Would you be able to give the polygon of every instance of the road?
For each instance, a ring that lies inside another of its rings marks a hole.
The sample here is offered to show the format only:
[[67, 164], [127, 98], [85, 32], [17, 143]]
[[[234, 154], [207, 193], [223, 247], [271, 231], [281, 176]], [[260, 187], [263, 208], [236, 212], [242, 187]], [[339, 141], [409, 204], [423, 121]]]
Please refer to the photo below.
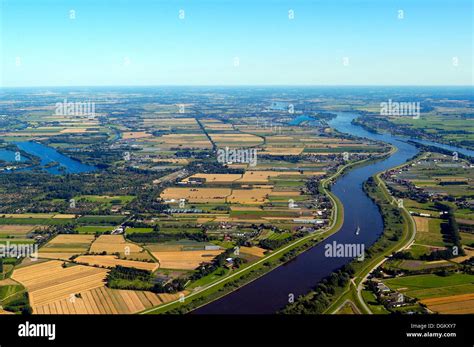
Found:
[[[362, 279], [357, 286], [357, 297], [359, 302], [369, 314], [373, 314], [368, 306], [363, 299], [362, 294], [363, 285], [366, 280], [371, 273], [389, 259], [384, 256], [383, 259], [371, 268]], [[403, 205], [401, 208], [409, 218], [411, 222], [411, 233], [409, 234], [409, 238], [407, 242], [401, 244], [399, 249], [393, 252], [399, 252], [404, 250], [411, 246], [414, 241], [416, 234], [416, 225], [414, 219], [406, 208]], [[380, 177], [380, 173], [375, 176], [379, 187], [382, 187], [383, 193], [389, 201], [393, 201], [393, 197], [389, 194], [387, 189]], [[406, 165], [405, 163], [401, 166]], [[355, 284], [355, 280], [353, 283]]]

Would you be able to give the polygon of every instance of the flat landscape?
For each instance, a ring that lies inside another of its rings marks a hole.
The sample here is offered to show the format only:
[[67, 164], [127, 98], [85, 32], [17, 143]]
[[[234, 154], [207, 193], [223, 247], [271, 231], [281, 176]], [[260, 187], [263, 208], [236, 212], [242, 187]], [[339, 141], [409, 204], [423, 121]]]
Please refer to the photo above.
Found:
[[[100, 110], [97, 116], [56, 114], [50, 105], [42, 105], [45, 95], [4, 94], [5, 99], [15, 101], [15, 108], [2, 104], [3, 112], [14, 114], [9, 119], [0, 118], [0, 244], [29, 245], [36, 248], [34, 257], [6, 258], [3, 264], [0, 283], [0, 303], [5, 313], [28, 311], [37, 314], [123, 314], [147, 312], [180, 312], [195, 309], [208, 293], [221, 296], [299, 255], [314, 246], [323, 247], [324, 238], [337, 230], [344, 221], [342, 207], [336, 208], [337, 198], [329, 193], [339, 177], [351, 172], [352, 166], [372, 164], [390, 155], [392, 147], [387, 143], [340, 132], [332, 123], [349, 106], [362, 111], [361, 102], [352, 97], [317, 96], [316, 90], [275, 91], [215, 90], [209, 94], [193, 90], [148, 90], [139, 95], [127, 89], [116, 93], [112, 103], [107, 88], [77, 94], [77, 99], [94, 97]], [[406, 303], [400, 307], [392, 305], [366, 287], [363, 292], [374, 312], [471, 313], [472, 274], [467, 271], [474, 249], [472, 207], [473, 185], [472, 160], [462, 155], [454, 160], [449, 153], [421, 146], [418, 156], [408, 163], [383, 173], [382, 178], [392, 199], [402, 199], [416, 230], [413, 241], [402, 254], [387, 260], [381, 268], [391, 295], [404, 294]], [[395, 212], [391, 209], [386, 239], [377, 244], [375, 254], [380, 254], [386, 246], [402, 241]], [[365, 312], [360, 303], [344, 299], [338, 313], [355, 314]], [[359, 114], [353, 124], [364, 124], [372, 115], [368, 113]], [[334, 289], [334, 295], [324, 305], [337, 302], [340, 289]], [[454, 257], [444, 257], [455, 246], [461, 251]], [[374, 97], [364, 96], [365, 104], [374, 103]], [[181, 303], [183, 295], [196, 299]], [[22, 160], [12, 161], [18, 151]], [[459, 238], [451, 231], [459, 228]]]

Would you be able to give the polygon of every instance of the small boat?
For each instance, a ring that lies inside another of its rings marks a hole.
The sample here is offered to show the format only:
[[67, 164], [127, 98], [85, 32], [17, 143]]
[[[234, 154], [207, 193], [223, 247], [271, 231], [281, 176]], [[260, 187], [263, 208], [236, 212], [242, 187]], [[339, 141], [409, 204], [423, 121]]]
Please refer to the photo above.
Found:
[[358, 225], [355, 233], [357, 235], [359, 235], [360, 231], [360, 227]]

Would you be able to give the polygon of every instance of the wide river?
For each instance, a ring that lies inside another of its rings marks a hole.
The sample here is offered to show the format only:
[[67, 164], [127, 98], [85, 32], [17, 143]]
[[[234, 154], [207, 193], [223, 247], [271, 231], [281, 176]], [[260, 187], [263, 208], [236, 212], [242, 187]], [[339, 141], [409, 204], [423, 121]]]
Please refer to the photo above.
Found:
[[[350, 262], [352, 258], [329, 258], [324, 255], [325, 245], [334, 241], [338, 243], [364, 243], [366, 249], [374, 243], [383, 230], [382, 218], [375, 203], [365, 194], [362, 188], [365, 181], [372, 175], [403, 163], [417, 154], [417, 148], [390, 135], [373, 134], [350, 122], [359, 115], [353, 113], [337, 113], [337, 117], [330, 121], [330, 126], [341, 132], [357, 136], [385, 142], [394, 145], [398, 150], [387, 159], [351, 170], [346, 174], [339, 178], [332, 187], [332, 191], [340, 200], [344, 207], [344, 222], [340, 230], [321, 243], [301, 254], [295, 259], [237, 290], [194, 311], [199, 314], [269, 314], [274, 313], [286, 305], [290, 294], [297, 296], [308, 292], [322, 279], [341, 266]], [[356, 235], [357, 226], [361, 227], [360, 232]]]

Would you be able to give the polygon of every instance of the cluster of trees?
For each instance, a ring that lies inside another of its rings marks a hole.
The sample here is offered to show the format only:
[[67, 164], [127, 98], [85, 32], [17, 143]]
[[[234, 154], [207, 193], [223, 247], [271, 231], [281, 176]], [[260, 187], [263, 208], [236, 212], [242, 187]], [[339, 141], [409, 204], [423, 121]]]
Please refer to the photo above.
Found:
[[3, 307], [4, 310], [12, 312], [17, 312], [23, 314], [30, 314], [32, 313], [32, 309], [30, 305], [29, 306], [28, 294], [26, 293], [22, 293], [18, 295], [18, 297], [10, 301], [6, 304]]
[[308, 191], [309, 191], [311, 195], [316, 196], [323, 194], [322, 189], [320, 182], [321, 181], [314, 178], [312, 178], [306, 181], [306, 187]]
[[[242, 174], [246, 171], [243, 169], [235, 168], [231, 168], [224, 166], [220, 163], [216, 161], [207, 161], [203, 162], [197, 161], [193, 161], [187, 165], [186, 169], [190, 172], [210, 173], [219, 174]], [[211, 153], [211, 158], [215, 157], [215, 153]]]
[[287, 305], [280, 313], [287, 314], [320, 314], [324, 312], [331, 303], [334, 296], [338, 289], [344, 288], [349, 282], [355, 272], [351, 265], [350, 264], [342, 266], [342, 268], [332, 273], [317, 285], [312, 292], [304, 296], [300, 296], [296, 301]]
[[77, 175], [53, 175], [43, 172], [20, 172], [9, 175], [0, 175], [0, 185], [3, 190], [0, 205], [0, 213], [14, 213], [18, 210], [34, 213], [45, 213], [52, 212], [86, 214], [110, 214], [108, 206], [101, 206], [101, 202], [77, 201], [75, 209], [70, 206], [69, 200], [80, 195], [133, 195], [138, 197], [126, 206], [133, 212], [152, 213], [161, 212], [169, 207], [158, 202], [156, 198], [163, 188], [150, 185], [153, 180], [161, 177], [164, 173], [150, 172], [133, 172], [118, 168], [103, 170], [98, 173], [93, 173]]
[[199, 279], [213, 272], [219, 268], [222, 268], [226, 263], [226, 259], [230, 257], [234, 258], [233, 259], [233, 266], [238, 269], [242, 264], [246, 262], [246, 260], [241, 258], [237, 257], [233, 254], [234, 250], [232, 249], [227, 249], [226, 251], [220, 254], [216, 257], [214, 259], [211, 263], [202, 264], [189, 278], [190, 280], [194, 281]]
[[[152, 227], [147, 223], [144, 222], [144, 221], [133, 219], [135, 220], [129, 220], [124, 223], [123, 226], [127, 227], [140, 228], [147, 228]], [[159, 225], [156, 224], [152, 226], [154, 231], [159, 231]]]
[[264, 239], [260, 241], [259, 242], [259, 246], [265, 249], [274, 250], [279, 248], [292, 241], [302, 237], [306, 235], [306, 233], [301, 231], [300, 231], [290, 235], [289, 237], [276, 239]]
[[108, 274], [106, 279], [108, 287], [115, 289], [142, 290], [148, 290], [157, 293], [175, 293], [184, 289], [187, 279], [183, 278], [177, 278], [165, 283], [163, 282], [156, 281], [152, 273], [146, 270], [142, 270], [120, 266], [115, 266]]
[[155, 243], [168, 241], [172, 240], [189, 239], [194, 240], [199, 242], [203, 242], [208, 241], [207, 235], [203, 233], [191, 233], [185, 232], [169, 234], [163, 233], [156, 231], [146, 233], [133, 233], [127, 236], [128, 239], [134, 242], [139, 243]]

